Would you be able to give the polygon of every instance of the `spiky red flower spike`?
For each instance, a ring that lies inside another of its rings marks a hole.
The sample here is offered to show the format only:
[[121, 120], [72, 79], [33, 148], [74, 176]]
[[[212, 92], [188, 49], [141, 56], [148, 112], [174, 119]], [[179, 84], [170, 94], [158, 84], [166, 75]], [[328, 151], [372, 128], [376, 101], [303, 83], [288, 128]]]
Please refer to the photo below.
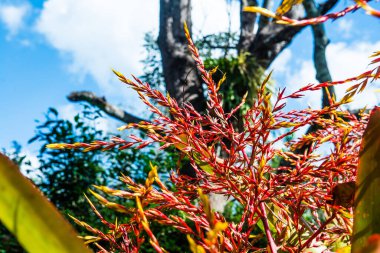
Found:
[[[217, 85], [212, 78], [213, 71], [206, 70], [190, 37], [189, 31], [185, 28], [190, 50], [208, 89], [208, 110], [203, 115], [187, 104], [180, 107], [176, 100], [159, 92], [137, 78], [131, 81], [115, 70], [119, 79], [137, 92], [142, 100], [157, 117], [152, 121], [126, 125], [121, 130], [131, 128], [140, 129], [146, 132], [147, 140], [132, 135], [126, 140], [114, 136], [110, 142], [98, 141], [92, 143], [54, 144], [49, 148], [81, 148], [85, 151], [100, 149], [105, 150], [113, 148], [123, 149], [133, 147], [141, 148], [152, 143], [160, 143], [162, 149], [172, 146], [189, 159], [197, 174], [196, 178], [190, 178], [171, 173], [170, 179], [176, 191], [169, 190], [159, 178], [157, 170], [153, 165], [145, 184], [137, 184], [130, 177], [122, 176], [120, 180], [126, 184], [125, 189], [112, 189], [102, 186], [91, 192], [101, 205], [128, 216], [128, 223], [122, 224], [112, 221], [106, 221], [91, 203], [89, 203], [109, 232], [102, 232], [76, 220], [94, 236], [85, 238], [88, 242], [107, 241], [111, 249], [126, 252], [139, 252], [145, 237], [157, 252], [165, 252], [157, 238], [150, 229], [150, 223], [155, 222], [175, 228], [188, 236], [190, 248], [193, 252], [301, 252], [323, 247], [331, 251], [337, 245], [349, 245], [352, 228], [352, 208], [343, 201], [334, 201], [334, 189], [355, 180], [362, 135], [369, 115], [362, 113], [359, 118], [342, 109], [341, 105], [346, 104], [371, 81], [380, 77], [378, 53], [374, 54], [373, 64], [378, 65], [373, 70], [346, 80], [306, 86], [287, 95], [284, 89], [279, 91], [275, 99], [265, 91], [266, 80], [259, 89], [257, 97], [252, 106], [244, 115], [244, 128], [234, 130], [232, 114], [236, 111], [224, 112]], [[297, 99], [307, 92], [343, 83], [349, 81], [358, 81], [339, 102], [331, 97], [331, 105], [321, 109], [284, 110], [287, 99]], [[223, 194], [242, 208], [238, 222], [227, 224], [222, 214], [213, 210], [207, 197], [208, 193]], [[136, 201], [136, 207], [131, 209], [109, 200], [106, 196]], [[301, 135], [303, 128], [318, 125], [318, 130], [312, 133]], [[169, 112], [169, 117], [151, 102], [153, 100]], [[291, 135], [302, 136], [288, 140]], [[170, 210], [180, 214], [167, 214]]]
[[[286, 13], [278, 12], [275, 13], [267, 9], [261, 7], [255, 6], [248, 6], [244, 7], [243, 11], [250, 12], [259, 13], [264, 16], [275, 19], [276, 23], [285, 25], [298, 26], [316, 25], [317, 24], [323, 23], [329, 20], [335, 20], [344, 16], [349, 13], [353, 12], [361, 8], [365, 10], [367, 14], [375, 17], [380, 18], [380, 11], [377, 10], [368, 5], [368, 1], [364, 0], [355, 0], [356, 4], [347, 7], [341, 11], [320, 16], [311, 18], [298, 20], [289, 18], [282, 15]], [[292, 2], [296, 3], [299, 1], [290, 1]], [[286, 8], [290, 9], [292, 6]], [[283, 3], [288, 2], [287, 0]]]

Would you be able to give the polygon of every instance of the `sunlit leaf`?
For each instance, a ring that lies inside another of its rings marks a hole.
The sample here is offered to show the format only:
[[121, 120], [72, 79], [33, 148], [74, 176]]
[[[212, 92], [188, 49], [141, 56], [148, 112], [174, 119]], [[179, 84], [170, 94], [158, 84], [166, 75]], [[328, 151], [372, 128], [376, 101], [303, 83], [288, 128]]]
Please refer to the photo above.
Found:
[[352, 252], [354, 253], [359, 252], [366, 246], [368, 238], [375, 233], [380, 233], [380, 200], [379, 196], [380, 182], [380, 165], [379, 161], [380, 153], [380, 107], [376, 107], [371, 114], [368, 125], [365, 131], [361, 147], [359, 165], [357, 174], [356, 189], [354, 205], [354, 220]]
[[281, 5], [280, 5], [276, 11], [277, 14], [279, 15], [283, 15], [290, 11], [293, 6], [302, 3], [303, 0], [284, 0]]
[[56, 209], [29, 180], [23, 176], [17, 167], [4, 155], [0, 154], [0, 220], [16, 237], [20, 243], [28, 252], [35, 253], [47, 252], [54, 253], [80, 253], [91, 252], [77, 236], [75, 231]]

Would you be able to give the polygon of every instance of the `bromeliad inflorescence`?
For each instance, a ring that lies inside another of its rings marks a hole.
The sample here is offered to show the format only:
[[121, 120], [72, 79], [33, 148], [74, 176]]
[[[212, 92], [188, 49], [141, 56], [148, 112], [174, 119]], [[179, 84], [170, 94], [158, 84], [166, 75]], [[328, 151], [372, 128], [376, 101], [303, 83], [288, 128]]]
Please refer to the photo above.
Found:
[[[301, 252], [311, 248], [335, 249], [349, 244], [352, 230], [352, 204], [336, 200], [335, 187], [354, 181], [358, 160], [361, 138], [369, 116], [363, 112], [358, 117], [340, 107], [348, 102], [370, 82], [380, 77], [380, 67], [346, 80], [306, 86], [287, 95], [285, 89], [279, 90], [275, 97], [264, 89], [269, 77], [262, 83], [252, 107], [244, 114], [244, 125], [242, 129], [236, 129], [233, 124], [233, 115], [244, 102], [230, 112], [225, 112], [218, 91], [220, 85], [211, 78], [215, 70], [207, 71], [204, 66], [185, 26], [189, 47], [208, 90], [207, 112], [197, 112], [190, 103], [179, 106], [176, 100], [155, 90], [134, 76], [132, 81], [115, 70], [119, 79], [137, 92], [142, 100], [156, 116], [152, 121], [129, 124], [119, 129], [139, 129], [147, 134], [145, 139], [132, 135], [127, 139], [112, 137], [110, 142], [98, 141], [92, 143], [52, 144], [48, 148], [62, 148], [81, 149], [85, 151], [135, 148], [143, 148], [153, 143], [161, 144], [160, 149], [173, 147], [189, 159], [196, 172], [196, 178], [182, 176], [173, 171], [169, 177], [176, 190], [168, 189], [160, 179], [156, 168], [153, 164], [145, 184], [136, 184], [130, 177], [122, 176], [120, 180], [126, 184], [125, 189], [111, 189], [105, 186], [98, 186], [91, 192], [103, 205], [129, 217], [128, 224], [106, 221], [91, 202], [91, 207], [108, 229], [107, 233], [91, 227], [84, 222], [74, 219], [77, 223], [87, 229], [93, 236], [83, 238], [94, 243], [107, 252], [98, 242], [105, 241], [109, 243], [111, 251], [138, 252], [145, 236], [157, 252], [165, 252], [150, 228], [150, 223], [155, 222], [175, 228], [187, 235], [192, 252], [252, 252], [256, 251], [285, 252]], [[340, 101], [330, 98], [330, 106], [320, 109], [309, 108], [284, 112], [285, 100], [301, 98], [305, 92], [317, 90], [347, 82], [357, 82]], [[239, 221], [228, 223], [221, 213], [213, 211], [207, 197], [208, 192], [226, 195], [242, 209]], [[104, 197], [98, 193], [118, 198], [135, 200], [136, 208], [127, 208]], [[318, 126], [317, 131], [286, 141], [294, 134], [311, 125]], [[373, 64], [379, 64], [379, 53], [375, 53]], [[178, 210], [182, 215], [169, 213]], [[168, 116], [160, 108], [166, 108]]]

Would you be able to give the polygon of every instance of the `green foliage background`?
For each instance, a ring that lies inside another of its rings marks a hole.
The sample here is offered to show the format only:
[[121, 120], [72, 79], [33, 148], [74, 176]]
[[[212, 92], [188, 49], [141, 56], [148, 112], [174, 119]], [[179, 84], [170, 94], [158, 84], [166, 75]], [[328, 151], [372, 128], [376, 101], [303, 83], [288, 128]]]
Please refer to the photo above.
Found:
[[[46, 144], [57, 143], [91, 142], [95, 140], [104, 140], [108, 139], [109, 134], [99, 130], [94, 122], [102, 116], [100, 112], [84, 105], [83, 111], [76, 115], [72, 122], [61, 118], [56, 109], [49, 108], [43, 121], [39, 121], [34, 136], [29, 142], [37, 142], [40, 146], [38, 157], [40, 167], [27, 171], [29, 175], [40, 189], [58, 208], [67, 218], [69, 213], [95, 227], [102, 227], [101, 221], [96, 217], [85, 199], [84, 195], [92, 185], [105, 185], [113, 187], [123, 188], [122, 184], [117, 178], [122, 174], [130, 176], [138, 182], [144, 182], [150, 169], [149, 162], [159, 166], [164, 182], [168, 177], [168, 171], [175, 168], [176, 155], [171, 153], [157, 151], [154, 147], [149, 149], [139, 150], [130, 149], [121, 151], [96, 152], [98, 151], [84, 153], [80, 151], [46, 149]], [[187, 249], [187, 241], [185, 237], [172, 228], [164, 228], [156, 223], [153, 227], [165, 247], [174, 249], [174, 252], [181, 252], [183, 246]], [[0, 225], [0, 252], [24, 252], [14, 238], [4, 227]], [[15, 143], [13, 152], [5, 152], [13, 161], [21, 167], [29, 167], [30, 163], [25, 156], [21, 155], [21, 146]], [[98, 205], [100, 211], [107, 220], [118, 220], [124, 222], [126, 218]], [[147, 241], [142, 252], [154, 252]], [[128, 206], [135, 205], [135, 202], [121, 203]], [[85, 232], [72, 222], [84, 236]], [[93, 203], [98, 202], [89, 196]]]

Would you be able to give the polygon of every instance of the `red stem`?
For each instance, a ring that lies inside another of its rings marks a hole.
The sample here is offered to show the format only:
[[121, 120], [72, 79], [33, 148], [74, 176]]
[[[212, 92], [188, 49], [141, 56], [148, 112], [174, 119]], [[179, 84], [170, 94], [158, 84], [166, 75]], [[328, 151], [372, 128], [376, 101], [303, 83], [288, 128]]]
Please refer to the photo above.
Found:
[[336, 215], [335, 211], [330, 218], [325, 221], [311, 237], [302, 245], [299, 251], [300, 252], [312, 242], [312, 240], [316, 238], [323, 230], [334, 218], [335, 220]]
[[266, 235], [269, 245], [271, 252], [272, 253], [277, 253], [277, 247], [271, 233], [268, 222], [264, 202], [262, 202], [258, 205], [260, 206], [260, 210], [262, 214], [261, 219], [263, 222]]

